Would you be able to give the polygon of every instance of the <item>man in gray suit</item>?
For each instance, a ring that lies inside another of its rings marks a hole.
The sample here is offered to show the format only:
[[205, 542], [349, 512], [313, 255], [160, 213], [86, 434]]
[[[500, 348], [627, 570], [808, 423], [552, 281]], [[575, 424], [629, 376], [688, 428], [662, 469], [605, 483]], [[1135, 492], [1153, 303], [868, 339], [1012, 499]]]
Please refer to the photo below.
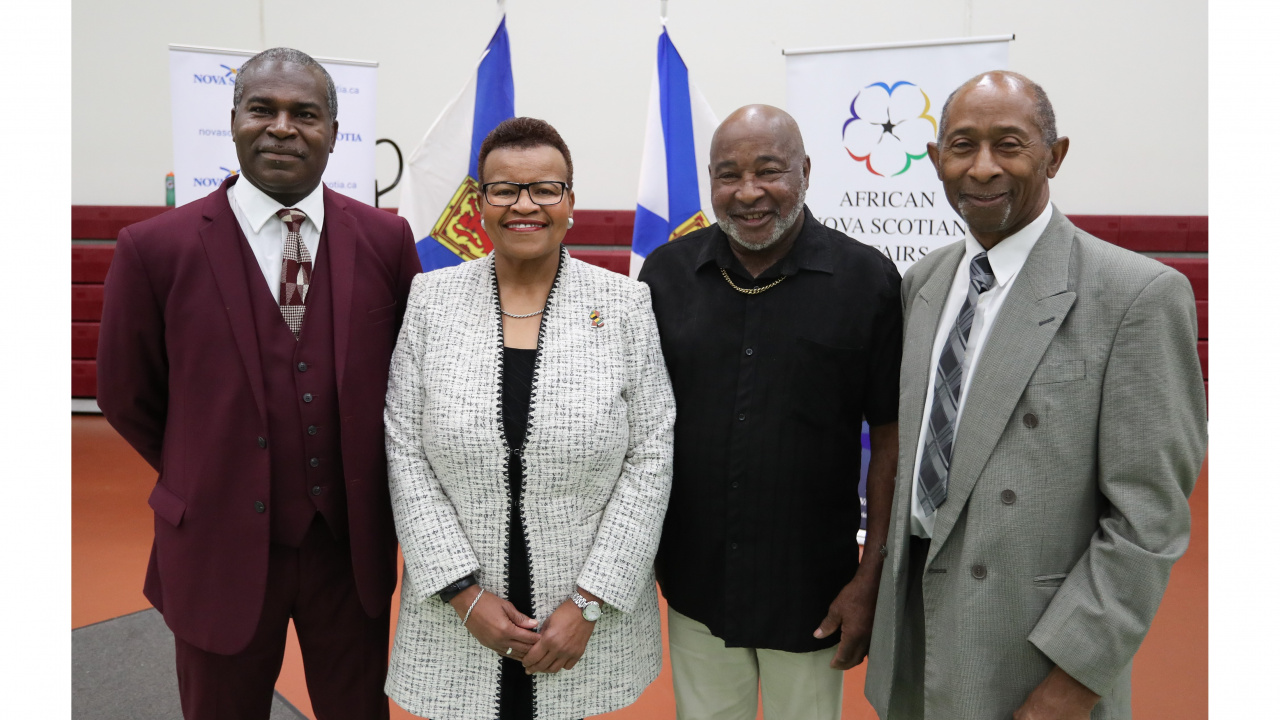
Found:
[[901, 372], [899, 470], [870, 651], [865, 693], [882, 719], [1130, 718], [1130, 667], [1166, 588], [1172, 565], [1187, 547], [1190, 527], [1188, 499], [1206, 449], [1206, 405], [1196, 347], [1196, 309], [1188, 280], [1177, 271], [1083, 233], [1049, 202], [1049, 185], [1068, 151], [1068, 138], [1057, 138], [1052, 108], [1041, 87], [1015, 72], [992, 72], [975, 77], [952, 94], [942, 112], [938, 141], [928, 148], [949, 201], [969, 226], [965, 239], [931, 253], [907, 272], [901, 285], [905, 327]]

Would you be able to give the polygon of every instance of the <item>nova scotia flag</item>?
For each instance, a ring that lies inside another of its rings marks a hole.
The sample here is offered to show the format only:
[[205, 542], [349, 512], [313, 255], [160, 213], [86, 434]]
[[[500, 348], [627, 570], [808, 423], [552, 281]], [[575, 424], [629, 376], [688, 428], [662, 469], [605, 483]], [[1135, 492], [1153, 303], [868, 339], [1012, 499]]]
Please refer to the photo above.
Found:
[[514, 86], [511, 67], [510, 46], [504, 14], [477, 67], [462, 91], [445, 109], [406, 162], [399, 212], [410, 224], [424, 271], [450, 266], [488, 254], [492, 249], [492, 243], [480, 224], [479, 194], [477, 164], [479, 148], [485, 137], [501, 122], [514, 116]]
[[663, 243], [714, 222], [711, 208], [708, 171], [711, 136], [719, 122], [704, 97], [691, 82], [686, 66], [664, 27], [658, 42], [657, 62], [651, 87], [632, 246], [630, 277], [636, 278], [648, 253]]

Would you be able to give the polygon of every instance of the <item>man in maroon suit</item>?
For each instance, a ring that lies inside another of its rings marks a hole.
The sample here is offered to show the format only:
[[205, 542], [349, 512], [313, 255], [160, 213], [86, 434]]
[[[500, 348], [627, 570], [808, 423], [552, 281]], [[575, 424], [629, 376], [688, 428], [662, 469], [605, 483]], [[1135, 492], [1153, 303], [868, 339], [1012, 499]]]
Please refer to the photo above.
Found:
[[155, 512], [155, 536], [144, 591], [175, 634], [178, 681], [185, 718], [267, 718], [291, 617], [301, 645], [308, 686], [317, 720], [387, 718], [389, 709], [382, 689], [386, 671], [390, 597], [396, 582], [396, 543], [386, 480], [382, 416], [388, 368], [412, 279], [421, 269], [408, 223], [324, 188], [320, 180], [338, 133], [336, 92], [327, 72], [306, 53], [277, 47], [251, 58], [238, 73], [230, 121], [242, 171], [206, 198], [122, 230], [108, 277], [99, 351], [99, 405], [110, 422], [160, 474], [148, 502]]

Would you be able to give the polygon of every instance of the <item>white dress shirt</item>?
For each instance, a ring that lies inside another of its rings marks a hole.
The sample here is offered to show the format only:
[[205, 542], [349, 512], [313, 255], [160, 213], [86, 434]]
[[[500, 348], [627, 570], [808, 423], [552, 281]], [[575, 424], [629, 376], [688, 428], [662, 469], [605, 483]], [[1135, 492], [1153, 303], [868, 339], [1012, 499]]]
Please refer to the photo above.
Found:
[[[1025, 263], [1033, 247], [1048, 225], [1052, 215], [1052, 203], [1048, 203], [1044, 211], [1027, 226], [996, 244], [986, 255], [995, 279], [995, 285], [979, 295], [963, 361], [962, 389], [957, 408], [955, 421], [958, 427], [968, 395], [968, 390], [987, 338], [1011, 286]], [[919, 470], [928, 431], [928, 420], [933, 404], [937, 367], [941, 353], [967, 295], [970, 282], [970, 266], [975, 256], [985, 250], [970, 232], [966, 232], [964, 256], [956, 272], [940, 318], [932, 350], [922, 424], [911, 476], [911, 533], [924, 538], [932, 537], [937, 512], [926, 516], [919, 495]]]
[[[276, 213], [285, 207], [242, 176], [227, 192], [229, 203], [259, 265], [271, 294], [279, 301], [283, 256], [283, 243], [288, 229]], [[323, 184], [319, 184], [312, 193], [292, 207], [302, 211], [307, 215], [300, 228], [302, 240], [312, 259], [312, 268], [314, 273], [324, 217]]]

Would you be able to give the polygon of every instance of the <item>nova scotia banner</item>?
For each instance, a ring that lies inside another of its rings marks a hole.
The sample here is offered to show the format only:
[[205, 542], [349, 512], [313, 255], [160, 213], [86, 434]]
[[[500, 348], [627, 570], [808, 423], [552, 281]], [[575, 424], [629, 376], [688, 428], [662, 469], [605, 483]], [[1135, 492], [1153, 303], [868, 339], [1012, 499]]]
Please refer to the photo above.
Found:
[[[170, 45], [170, 83], [174, 157], [175, 203], [180, 206], [205, 196], [219, 186], [225, 178], [240, 171], [236, 150], [231, 137], [230, 122], [234, 85], [240, 66], [257, 52], [176, 45]], [[362, 202], [373, 205], [375, 199], [376, 95], [377, 62], [316, 58], [332, 76], [337, 91], [339, 132], [323, 177], [326, 186]]]
[[479, 191], [477, 165], [480, 146], [484, 139], [499, 123], [514, 116], [514, 91], [509, 40], [503, 16], [478, 65], [461, 92], [443, 111], [407, 160], [402, 183], [399, 212], [409, 223], [416, 239], [423, 270], [428, 271], [482, 257], [492, 251], [492, 243], [480, 224]]
[[688, 69], [664, 28], [658, 40], [657, 62], [651, 85], [632, 246], [630, 277], [636, 278], [648, 253], [663, 243], [715, 222], [711, 207], [708, 171], [711, 135], [719, 123], [708, 103], [689, 78]]
[[967, 79], [986, 70], [1007, 69], [1010, 35], [1005, 36], [805, 50], [786, 50], [788, 110], [798, 122], [813, 166], [806, 202], [819, 221], [883, 252], [903, 272], [924, 254], [964, 237], [965, 225], [949, 205], [925, 147], [936, 138], [939, 115], [947, 96]]

